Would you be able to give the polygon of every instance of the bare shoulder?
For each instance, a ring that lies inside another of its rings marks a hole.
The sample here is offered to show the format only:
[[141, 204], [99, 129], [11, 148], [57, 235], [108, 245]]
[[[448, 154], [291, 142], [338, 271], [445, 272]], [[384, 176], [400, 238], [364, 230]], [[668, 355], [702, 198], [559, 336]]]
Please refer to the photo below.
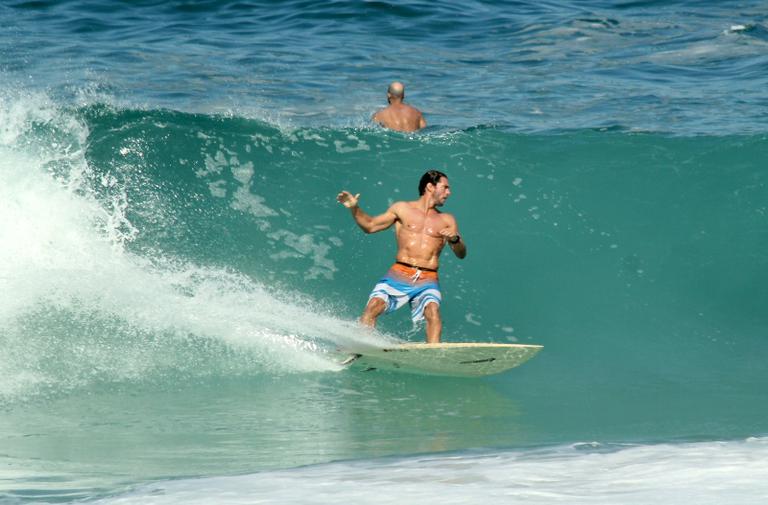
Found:
[[401, 207], [401, 208], [409, 210], [419, 210], [419, 202], [418, 200], [414, 200], [412, 201], [403, 201], [397, 202]]
[[448, 213], [440, 212], [440, 215], [446, 224], [450, 225], [454, 225], [456, 224], [456, 220], [453, 214]]
[[399, 219], [403, 220], [403, 219], [407, 220], [415, 214], [419, 214], [423, 211], [419, 210], [418, 201], [400, 201], [393, 204], [391, 208], [394, 209]]
[[389, 211], [399, 216], [409, 208], [409, 202], [399, 201], [394, 203], [389, 207]]
[[414, 128], [419, 129], [426, 127], [427, 123], [421, 111], [413, 106], [408, 106], [408, 112], [409, 120], [411, 121]]
[[391, 113], [391, 108], [390, 106], [379, 109], [375, 112], [372, 118], [377, 121], [385, 120]]

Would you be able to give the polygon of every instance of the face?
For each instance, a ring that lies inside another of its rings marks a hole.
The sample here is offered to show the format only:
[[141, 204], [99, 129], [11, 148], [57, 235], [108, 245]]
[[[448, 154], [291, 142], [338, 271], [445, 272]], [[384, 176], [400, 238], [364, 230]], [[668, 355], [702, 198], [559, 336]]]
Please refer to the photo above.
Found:
[[445, 202], [451, 194], [451, 191], [448, 179], [445, 177], [441, 177], [437, 183], [433, 185], [434, 191], [432, 196], [436, 206], [443, 206]]

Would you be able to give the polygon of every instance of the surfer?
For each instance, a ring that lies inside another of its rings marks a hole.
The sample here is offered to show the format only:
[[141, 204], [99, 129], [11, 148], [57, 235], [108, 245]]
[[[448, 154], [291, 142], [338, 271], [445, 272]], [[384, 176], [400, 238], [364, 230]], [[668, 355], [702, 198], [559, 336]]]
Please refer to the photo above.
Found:
[[387, 92], [387, 98], [389, 105], [385, 108], [380, 110], [373, 115], [373, 121], [385, 127], [396, 131], [407, 132], [415, 131], [426, 127], [426, 122], [421, 112], [414, 107], [403, 103], [405, 97], [404, 86], [401, 82], [392, 82], [389, 86]]
[[456, 221], [453, 215], [439, 211], [451, 194], [449, 180], [445, 174], [436, 170], [430, 170], [423, 175], [418, 185], [419, 199], [414, 201], [402, 201], [392, 204], [386, 212], [377, 216], [370, 216], [359, 207], [359, 194], [353, 195], [347, 191], [340, 191], [336, 200], [349, 209], [357, 225], [366, 233], [374, 233], [390, 228], [394, 223], [397, 246], [396, 262], [376, 285], [371, 293], [360, 322], [374, 328], [377, 318], [383, 313], [389, 313], [409, 303], [412, 320], [416, 322], [426, 319], [426, 343], [439, 343], [442, 329], [439, 307], [441, 302], [441, 296], [438, 279], [439, 256], [446, 243], [458, 258], [463, 259], [467, 253], [466, 246], [459, 233]]

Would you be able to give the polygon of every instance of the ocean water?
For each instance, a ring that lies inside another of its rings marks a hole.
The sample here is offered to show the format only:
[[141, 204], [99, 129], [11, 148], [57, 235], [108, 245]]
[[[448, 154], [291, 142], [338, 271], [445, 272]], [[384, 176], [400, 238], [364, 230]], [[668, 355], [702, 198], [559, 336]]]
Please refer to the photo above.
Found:
[[[0, 503], [297, 503], [387, 503], [754, 504], [768, 499], [768, 370], [765, 366], [768, 292], [768, 113], [768, 10], [763, 2], [519, 2], [97, 1], [9, 1], [0, 5]], [[395, 257], [392, 232], [364, 236], [334, 198], [341, 188], [360, 193], [363, 208], [375, 214], [397, 200], [416, 198], [418, 178], [430, 167], [447, 172], [454, 192], [445, 208], [456, 216], [469, 251], [466, 260], [442, 257], [444, 340], [543, 344], [539, 356], [509, 373], [482, 379], [455, 379], [347, 369], [340, 365], [337, 348], [423, 340], [423, 329], [412, 327], [405, 311], [382, 318], [378, 333], [363, 332], [356, 322], [370, 289]], [[375, 128], [369, 120], [394, 78], [406, 82], [407, 101], [423, 110], [430, 127], [414, 135]]]

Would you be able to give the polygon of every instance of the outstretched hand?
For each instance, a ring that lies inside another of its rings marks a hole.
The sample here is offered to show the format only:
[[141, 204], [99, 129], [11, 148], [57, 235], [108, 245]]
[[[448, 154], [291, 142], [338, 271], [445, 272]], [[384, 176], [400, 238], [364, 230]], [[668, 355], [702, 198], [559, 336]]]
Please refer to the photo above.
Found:
[[347, 191], [343, 190], [337, 196], [337, 201], [343, 205], [348, 208], [353, 208], [358, 206], [358, 203], [360, 194], [353, 195]]

